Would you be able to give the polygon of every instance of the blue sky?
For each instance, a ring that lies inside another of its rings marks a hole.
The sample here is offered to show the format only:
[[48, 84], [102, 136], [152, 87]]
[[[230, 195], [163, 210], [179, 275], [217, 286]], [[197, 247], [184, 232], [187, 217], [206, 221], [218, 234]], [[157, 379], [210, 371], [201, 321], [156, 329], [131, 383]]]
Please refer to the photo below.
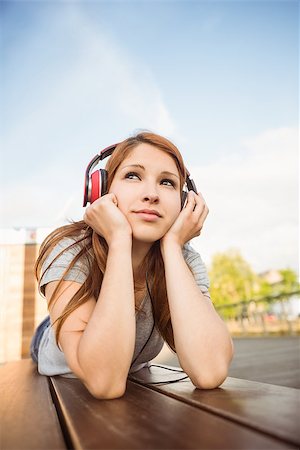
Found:
[[89, 160], [102, 148], [126, 137], [138, 129], [149, 129], [164, 134], [177, 144], [210, 208], [210, 214], [203, 234], [193, 242], [208, 263], [213, 253], [233, 247], [238, 248], [257, 271], [273, 267], [298, 267], [297, 227], [298, 223], [298, 91], [299, 1], [282, 1], [76, 1], [54, 2], [4, 1], [0, 2], [1, 20], [1, 57], [3, 68], [0, 88], [3, 105], [1, 125], [1, 186], [2, 198], [1, 227], [53, 227], [66, 223], [67, 218], [81, 219], [83, 213], [82, 202], [83, 173]]

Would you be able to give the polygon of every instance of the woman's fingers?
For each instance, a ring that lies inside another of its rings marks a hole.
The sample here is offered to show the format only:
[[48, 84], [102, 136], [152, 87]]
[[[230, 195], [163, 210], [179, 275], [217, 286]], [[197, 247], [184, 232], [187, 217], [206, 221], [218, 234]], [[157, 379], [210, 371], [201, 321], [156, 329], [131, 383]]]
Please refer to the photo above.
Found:
[[187, 212], [193, 212], [195, 216], [201, 217], [199, 216], [205, 215], [205, 218], [208, 213], [208, 208], [202, 195], [200, 192], [197, 194], [193, 191], [189, 191], [188, 196], [188, 201], [186, 206]]
[[189, 191], [188, 193], [186, 206], [185, 207], [186, 212], [189, 213], [193, 212], [194, 209], [196, 204], [196, 195], [194, 191]]
[[108, 245], [117, 237], [132, 237], [132, 229], [126, 217], [118, 207], [118, 201], [116, 196], [114, 193], [110, 193], [99, 198], [86, 208], [83, 218], [84, 222], [92, 228], [98, 234], [104, 237]]
[[201, 232], [204, 222], [209, 212], [209, 210], [201, 193], [196, 194], [195, 192], [189, 190], [189, 194], [187, 206], [187, 210], [192, 216], [195, 226], [195, 232], [194, 236], [199, 236]]

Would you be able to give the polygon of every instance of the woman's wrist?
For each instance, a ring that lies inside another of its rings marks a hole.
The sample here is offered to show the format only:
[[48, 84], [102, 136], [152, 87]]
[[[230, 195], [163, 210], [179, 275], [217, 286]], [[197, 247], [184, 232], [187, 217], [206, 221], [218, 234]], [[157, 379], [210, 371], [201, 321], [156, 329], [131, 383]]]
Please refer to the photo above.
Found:
[[171, 252], [182, 251], [182, 245], [177, 241], [173, 239], [170, 238], [166, 239], [161, 240], [161, 252], [164, 259], [165, 255], [171, 251]]
[[119, 251], [120, 251], [120, 249], [124, 250], [128, 249], [131, 250], [132, 246], [132, 235], [126, 235], [128, 234], [121, 235], [120, 233], [120, 235], [112, 237], [109, 243], [108, 244], [109, 250], [113, 250], [115, 249]]

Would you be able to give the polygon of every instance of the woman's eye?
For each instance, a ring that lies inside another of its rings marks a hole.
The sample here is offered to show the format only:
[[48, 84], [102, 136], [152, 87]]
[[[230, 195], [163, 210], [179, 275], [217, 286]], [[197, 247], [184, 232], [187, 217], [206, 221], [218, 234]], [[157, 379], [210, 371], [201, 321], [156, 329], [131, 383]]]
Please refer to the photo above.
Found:
[[140, 179], [139, 175], [137, 173], [133, 172], [130, 172], [126, 174], [125, 177], [126, 178], [130, 179], [134, 179], [136, 178]]
[[174, 181], [173, 181], [169, 179], [164, 179], [160, 182], [163, 184], [167, 186], [170, 186], [175, 187], [175, 185]]

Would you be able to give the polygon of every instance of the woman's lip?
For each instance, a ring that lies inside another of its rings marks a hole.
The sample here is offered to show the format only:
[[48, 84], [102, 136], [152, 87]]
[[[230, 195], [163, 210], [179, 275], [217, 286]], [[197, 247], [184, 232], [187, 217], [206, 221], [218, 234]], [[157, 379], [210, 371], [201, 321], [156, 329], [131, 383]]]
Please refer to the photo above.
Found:
[[150, 222], [151, 221], [155, 221], [159, 219], [160, 217], [158, 215], [151, 213], [140, 212], [136, 212], [136, 214], [145, 220]]

